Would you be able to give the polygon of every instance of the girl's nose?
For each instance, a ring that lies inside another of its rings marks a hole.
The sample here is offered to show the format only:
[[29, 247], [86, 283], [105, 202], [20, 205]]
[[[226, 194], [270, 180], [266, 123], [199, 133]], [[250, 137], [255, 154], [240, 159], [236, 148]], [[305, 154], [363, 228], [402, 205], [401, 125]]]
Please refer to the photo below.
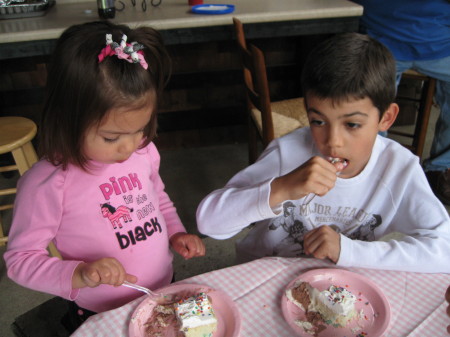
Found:
[[135, 151], [137, 147], [136, 144], [136, 140], [135, 142], [134, 138], [129, 137], [131, 138], [125, 140], [121, 145], [119, 149], [119, 152], [122, 154], [131, 155], [131, 153]]

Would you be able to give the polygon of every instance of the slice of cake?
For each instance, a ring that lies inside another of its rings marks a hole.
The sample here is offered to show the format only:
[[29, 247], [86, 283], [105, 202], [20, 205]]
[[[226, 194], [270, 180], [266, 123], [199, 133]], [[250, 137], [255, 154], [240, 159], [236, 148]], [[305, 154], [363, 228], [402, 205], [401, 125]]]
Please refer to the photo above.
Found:
[[180, 324], [180, 330], [184, 333], [186, 337], [211, 337], [216, 329], [217, 325], [217, 320], [215, 315], [209, 297], [203, 292], [196, 295], [188, 297], [181, 300], [175, 304], [175, 312]]
[[328, 289], [321, 291], [313, 287], [307, 282], [300, 281], [291, 288], [286, 291], [286, 295], [289, 300], [301, 308], [306, 313], [306, 320], [310, 325], [306, 324], [305, 321], [300, 321], [296, 324], [303, 327], [308, 326], [308, 330], [312, 331], [323, 330], [323, 323], [337, 327], [345, 327], [356, 315], [355, 304], [356, 298], [351, 292], [344, 288], [336, 285], [331, 285]]

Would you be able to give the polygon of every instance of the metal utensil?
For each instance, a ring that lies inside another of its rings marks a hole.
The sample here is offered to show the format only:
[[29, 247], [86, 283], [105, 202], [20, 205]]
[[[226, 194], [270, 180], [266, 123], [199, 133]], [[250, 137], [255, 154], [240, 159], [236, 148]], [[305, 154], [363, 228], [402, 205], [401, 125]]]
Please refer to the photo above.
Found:
[[[309, 193], [305, 198], [302, 205], [305, 206], [309, 205], [309, 203], [313, 200], [316, 195], [315, 193]], [[330, 157], [326, 159], [332, 164], [339, 163], [337, 162], [342, 162], [344, 166], [344, 169], [347, 165], [347, 163], [346, 161], [342, 161], [340, 158], [336, 158]], [[336, 175], [338, 176], [341, 174], [338, 171]]]

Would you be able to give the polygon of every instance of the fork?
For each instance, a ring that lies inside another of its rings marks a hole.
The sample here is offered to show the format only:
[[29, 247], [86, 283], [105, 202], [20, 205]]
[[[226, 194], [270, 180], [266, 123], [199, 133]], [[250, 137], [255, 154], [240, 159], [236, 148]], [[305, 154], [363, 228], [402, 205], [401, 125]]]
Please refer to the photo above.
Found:
[[[316, 195], [315, 193], [309, 193], [305, 198], [302, 205], [305, 206], [309, 205], [309, 203], [313, 200]], [[340, 159], [338, 158], [330, 157], [326, 159], [332, 164], [334, 164], [340, 162]], [[339, 176], [340, 174], [340, 172], [337, 172], [336, 175]], [[344, 164], [344, 169], [346, 165]]]
[[145, 293], [150, 296], [156, 298], [161, 301], [166, 302], [170, 302], [174, 300], [175, 295], [171, 294], [157, 293], [145, 287], [137, 285], [137, 284], [126, 281], [122, 282], [122, 286], [132, 288]]

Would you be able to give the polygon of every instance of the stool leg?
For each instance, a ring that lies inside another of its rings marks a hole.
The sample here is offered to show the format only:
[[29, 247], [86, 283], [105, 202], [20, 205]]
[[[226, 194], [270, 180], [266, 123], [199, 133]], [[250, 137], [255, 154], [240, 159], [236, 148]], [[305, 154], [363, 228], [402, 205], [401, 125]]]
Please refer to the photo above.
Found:
[[3, 228], [2, 220], [1, 217], [1, 213], [0, 216], [0, 246], [4, 246], [6, 243], [8, 239], [8, 237], [4, 235]]
[[[18, 148], [11, 151], [18, 171], [22, 176], [38, 159], [31, 142], [29, 142]], [[4, 246], [8, 240], [8, 237], [4, 235], [1, 218], [0, 214], [0, 246]]]
[[29, 142], [25, 144], [24, 143], [23, 148], [28, 164], [28, 165], [30, 169], [32, 165], [38, 161], [38, 157], [31, 142]]
[[24, 144], [23, 146], [12, 151], [13, 156], [19, 171], [20, 175], [23, 175], [37, 160], [37, 156], [32, 146], [31, 142]]
[[62, 260], [62, 258], [59, 252], [55, 246], [53, 242], [50, 242], [48, 248], [48, 250], [50, 254], [50, 256], [55, 257], [57, 257]]

